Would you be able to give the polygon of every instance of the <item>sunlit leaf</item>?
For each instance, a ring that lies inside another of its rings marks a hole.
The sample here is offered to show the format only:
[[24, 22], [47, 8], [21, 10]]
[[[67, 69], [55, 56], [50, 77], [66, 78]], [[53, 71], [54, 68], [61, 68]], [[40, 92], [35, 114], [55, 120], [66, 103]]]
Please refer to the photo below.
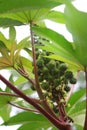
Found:
[[0, 18], [0, 27], [6, 28], [9, 27], [16, 26], [25, 25], [17, 20], [14, 20], [7, 18]]
[[[55, 32], [52, 30], [45, 28], [37, 27], [33, 27], [34, 32], [38, 35], [48, 39], [50, 41], [48, 42], [47, 43], [46, 41], [45, 46], [42, 46], [40, 47], [48, 51], [55, 53], [57, 56], [58, 54], [57, 58], [60, 57], [58, 58], [62, 58], [62, 60], [65, 60], [65, 58], [68, 63], [77, 64], [77, 66], [81, 66], [79, 62], [76, 58], [74, 54], [75, 52], [73, 45], [68, 41], [61, 35], [56, 32]], [[51, 41], [51, 43], [49, 42]]]
[[[33, 130], [40, 130], [44, 128], [46, 130], [50, 127], [50, 123], [49, 125], [48, 122], [44, 121], [46, 122], [42, 121], [44, 122], [35, 122], [37, 121], [33, 122], [35, 121], [25, 124], [18, 128], [18, 130], [32, 129]], [[55, 128], [55, 130], [56, 130], [56, 129]]]
[[9, 57], [8, 52], [8, 50], [4, 43], [1, 41], [0, 42], [0, 51], [1, 55], [7, 58]]
[[16, 38], [16, 31], [14, 27], [10, 27], [9, 30], [9, 38], [11, 42], [15, 42]]
[[0, 117], [5, 121], [6, 121], [10, 118], [11, 106], [7, 104], [6, 104], [1, 108], [0, 109]]
[[73, 37], [75, 49], [75, 54], [77, 58], [83, 66], [87, 66], [87, 48], [86, 50], [87, 46], [87, 29], [85, 29], [85, 26], [87, 22], [87, 13], [79, 11], [70, 3], [72, 2], [66, 1], [65, 4], [66, 4], [65, 11], [65, 15], [66, 25], [68, 29], [71, 33]]
[[30, 122], [29, 123], [36, 121], [34, 122], [48, 122], [46, 123], [50, 124], [48, 120], [42, 115], [41, 114], [37, 114], [30, 112], [22, 112], [12, 117], [7, 121], [8, 125], [12, 125], [24, 123], [24, 122], [26, 123]]
[[27, 37], [23, 39], [17, 44], [17, 49], [21, 49], [20, 50], [24, 48], [28, 48], [30, 44], [29, 39], [29, 37]]
[[62, 12], [51, 10], [53, 11], [49, 11], [48, 16], [47, 14], [46, 19], [56, 22], [64, 24], [65, 23], [64, 14]]
[[11, 43], [0, 31], [0, 41], [2, 41], [5, 45], [8, 50], [11, 48]]
[[3, 58], [5, 57], [0, 57], [0, 69], [4, 69], [4, 68], [12, 66], [11, 65], [11, 64], [9, 60], [10, 59]]
[[77, 92], [74, 92], [70, 98], [69, 102], [70, 106], [68, 109], [68, 113], [69, 115], [72, 111], [73, 110], [76, 108], [74, 107], [78, 105], [76, 104], [81, 101], [79, 100], [82, 100], [85, 95], [85, 89], [80, 89], [82, 90], [78, 90]]
[[[0, 6], [0, 13], [8, 12], [12, 13], [10, 12], [23, 11], [28, 9], [28, 10], [32, 9], [30, 10], [35, 9], [48, 8], [52, 8], [60, 4], [60, 3], [57, 2], [59, 1], [51, 0], [45, 0], [43, 1], [39, 0], [35, 1], [33, 0], [29, 0], [23, 1], [25, 0], [18, 0], [20, 1], [14, 0], [16, 1], [11, 0], [5, 1], [7, 0], [1, 0], [0, 3], [1, 3]], [[7, 7], [6, 5], [7, 2]]]

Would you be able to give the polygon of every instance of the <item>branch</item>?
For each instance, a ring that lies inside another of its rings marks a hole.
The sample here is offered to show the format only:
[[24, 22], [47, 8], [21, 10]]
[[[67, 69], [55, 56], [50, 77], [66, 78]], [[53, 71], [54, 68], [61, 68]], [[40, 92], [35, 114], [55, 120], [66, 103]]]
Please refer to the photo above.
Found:
[[[0, 95], [6, 96], [10, 96], [17, 97], [21, 98], [19, 95], [10, 93], [4, 92], [0, 92]], [[41, 105], [42, 101], [38, 99], [32, 98], [30, 99]]]
[[33, 59], [34, 69], [35, 79], [36, 89], [40, 99], [43, 101], [42, 104], [42, 105], [46, 110], [47, 111], [51, 114], [56, 118], [57, 118], [57, 117], [53, 110], [51, 109], [46, 100], [44, 97], [42, 90], [39, 83], [38, 74], [36, 62], [36, 57], [34, 43], [34, 36], [33, 38], [34, 35], [32, 30], [32, 26], [33, 24], [31, 20], [30, 23], [30, 31], [31, 39], [32, 51]]
[[34, 85], [35, 85], [35, 81], [29, 77], [29, 76], [25, 70], [24, 69], [22, 70], [21, 68], [17, 69], [14, 65], [13, 67], [14, 69], [25, 78], [29, 81]]
[[35, 110], [27, 108], [20, 106], [17, 105], [10, 102], [7, 103], [15, 107], [23, 110], [30, 111], [38, 113], [41, 113], [37, 110]]
[[0, 92], [0, 95], [7, 96], [19, 97], [19, 95], [10, 93], [4, 92]]
[[35, 102], [30, 98], [27, 96], [17, 88], [10, 82], [6, 79], [0, 74], [0, 77], [1, 81], [2, 81], [12, 90], [18, 95], [22, 98], [27, 102], [33, 106], [39, 111], [41, 112], [39, 113], [42, 113], [53, 125], [54, 123], [54, 126], [60, 129], [64, 129], [66, 125], [70, 125], [68, 124], [65, 123], [65, 125], [62, 121], [61, 123], [59, 119], [57, 119], [50, 114]]

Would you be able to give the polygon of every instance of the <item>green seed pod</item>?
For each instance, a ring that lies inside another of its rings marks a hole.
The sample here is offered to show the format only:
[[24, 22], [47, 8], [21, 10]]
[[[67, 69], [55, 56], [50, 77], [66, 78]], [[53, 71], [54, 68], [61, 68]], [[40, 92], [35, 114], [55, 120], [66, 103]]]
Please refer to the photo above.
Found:
[[62, 71], [66, 71], [67, 69], [67, 65], [65, 63], [61, 63], [59, 66], [59, 70]]
[[60, 85], [61, 81], [58, 79], [54, 79], [54, 81], [53, 82], [55, 87], [58, 87], [56, 86]]
[[39, 76], [39, 82], [42, 82], [44, 80], [43, 76]]
[[53, 60], [51, 60], [47, 65], [48, 69], [51, 70], [56, 67], [56, 62]]
[[49, 72], [48, 68], [46, 67], [44, 67], [42, 71], [43, 74], [48, 74]]
[[59, 72], [59, 76], [63, 76], [65, 72], [60, 70]]
[[76, 84], [77, 81], [76, 78], [71, 78], [70, 81], [71, 84]]
[[65, 86], [64, 90], [67, 92], [71, 91], [70, 90], [70, 87], [69, 86]]
[[45, 81], [44, 80], [41, 84], [41, 87], [45, 90], [47, 90], [49, 88], [49, 84]]
[[70, 79], [73, 78], [73, 73], [70, 71], [66, 71], [65, 73], [65, 77], [66, 79]]
[[43, 67], [44, 65], [44, 61], [41, 59], [37, 59], [37, 62], [36, 63], [38, 67]]

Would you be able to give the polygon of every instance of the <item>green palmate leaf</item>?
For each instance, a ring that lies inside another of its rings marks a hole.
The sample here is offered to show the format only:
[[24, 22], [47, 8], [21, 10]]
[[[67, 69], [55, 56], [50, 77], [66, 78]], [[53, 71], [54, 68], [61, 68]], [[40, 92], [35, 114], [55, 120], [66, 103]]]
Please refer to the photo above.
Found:
[[7, 58], [9, 58], [8, 51], [8, 50], [5, 45], [1, 40], [0, 43], [0, 51], [1, 55]]
[[[81, 90], [76, 91], [78, 92], [73, 93], [69, 101], [70, 107], [68, 109], [68, 114], [72, 114], [70, 113], [75, 110], [75, 107], [79, 108], [77, 107], [77, 103], [81, 103], [80, 102], [83, 98], [85, 95], [85, 89], [81, 89]], [[85, 106], [84, 102], [83, 100], [83, 103]], [[77, 97], [77, 95], [78, 95], [78, 96]], [[84, 107], [83, 108], [84, 110]], [[81, 109], [82, 111], [82, 108]]]
[[74, 51], [73, 45], [69, 42], [61, 35], [56, 32], [55, 32], [52, 30], [45, 28], [37, 27], [33, 27], [34, 32], [40, 36], [41, 36], [48, 39], [48, 40], [52, 42], [53, 43], [47, 42], [45, 42], [45, 46], [41, 47], [43, 46], [40, 47], [48, 51], [55, 53], [55, 57], [54, 55], [55, 58], [57, 54], [57, 59], [59, 60], [61, 59], [65, 62], [66, 59], [66, 62], [76, 65], [77, 63], [77, 66], [81, 66], [79, 68], [82, 66], [80, 64], [74, 55], [75, 52]]
[[16, 31], [14, 27], [10, 27], [9, 30], [9, 38], [11, 42], [15, 42], [16, 38]]
[[13, 20], [16, 20], [23, 23], [24, 24], [29, 24], [30, 21], [33, 21], [33, 23], [38, 24], [38, 22], [39, 22], [44, 19], [45, 19], [45, 18], [48, 13], [49, 9], [40, 9], [36, 10], [31, 10], [19, 12], [13, 13], [5, 13], [2, 15], [1, 13], [0, 16], [2, 18], [7, 18], [8, 19], [9, 18]]
[[7, 49], [10, 50], [11, 46], [11, 42], [7, 39], [6, 39], [4, 35], [0, 32], [0, 41], [3, 42]]
[[6, 27], [19, 26], [24, 24], [18, 21], [19, 20], [14, 20], [7, 18], [0, 18], [0, 27], [6, 28]]
[[4, 121], [6, 121], [10, 118], [11, 106], [9, 106], [8, 102], [12, 100], [13, 99], [9, 96], [0, 95], [0, 115]]
[[[16, 27], [17, 22], [15, 21], [18, 21], [20, 25], [21, 23], [25, 24], [29, 24], [30, 21], [33, 21], [33, 23], [41, 25], [44, 25], [42, 21], [40, 20], [46, 19], [46, 15], [47, 15], [49, 10], [54, 7], [59, 5], [62, 4], [55, 0], [47, 0], [43, 1], [37, 0], [36, 2], [33, 0], [29, 0], [31, 1], [26, 0], [25, 2], [22, 0], [21, 0], [21, 4], [20, 1], [20, 0], [19, 1], [15, 1], [15, 2], [11, 0], [9, 0], [8, 3], [8, 5], [13, 5], [11, 6], [6, 6], [3, 8], [2, 9], [0, 8], [0, 13], [1, 11], [0, 16], [1, 20], [3, 19], [7, 21], [7, 23], [9, 19], [9, 23], [11, 22], [12, 25], [12, 21], [10, 20], [13, 20], [13, 22], [15, 25]], [[2, 5], [1, 3], [2, 6], [0, 6], [1, 7], [5, 5], [3, 4], [6, 4], [6, 2], [2, 1]], [[58, 15], [61, 17], [62, 17], [62, 15]], [[51, 17], [49, 16], [51, 19], [52, 17], [51, 15]], [[3, 16], [2, 14], [3, 11]], [[8, 25], [10, 24], [6, 24]]]
[[74, 119], [75, 124], [79, 125], [83, 127], [84, 126], [85, 114], [86, 113], [82, 114], [80, 114], [77, 116], [72, 117], [74, 116], [71, 117]]
[[[46, 122], [42, 121], [44, 122], [34, 122], [33, 120], [33, 122], [22, 125], [19, 129], [18, 127], [18, 130], [26, 130], [24, 129], [28, 130], [26, 129], [39, 130], [43, 130], [41, 129], [47, 130], [50, 126], [51, 125], [47, 123], [49, 122], [44, 121]], [[56, 128], [54, 129], [56, 130]]]
[[31, 10], [35, 9], [46, 8], [52, 8], [60, 4], [61, 3], [57, 3], [59, 2], [55, 0], [45, 0], [43, 1], [39, 0], [35, 1], [33, 0], [29, 0], [23, 1], [25, 0], [18, 0], [20, 1], [16, 0], [15, 1], [11, 0], [7, 0], [9, 1], [3, 0], [1, 0], [0, 3], [1, 3], [0, 6], [0, 13], [9, 12], [11, 12], [9, 13], [19, 11], [28, 10], [26, 9], [30, 10], [31, 8]]
[[24, 48], [28, 48], [30, 44], [29, 39], [29, 37], [27, 37], [23, 39], [17, 44], [17, 49], [21, 49], [20, 50]]
[[76, 130], [82, 130], [84, 128], [81, 126], [76, 124], [75, 126]]
[[67, 108], [67, 114], [74, 120], [75, 124], [76, 125], [80, 125], [82, 128], [84, 124], [85, 115], [85, 111], [86, 107], [85, 108], [86, 104], [86, 102], [87, 101], [83, 100], [85, 95], [85, 89], [81, 89], [81, 90], [76, 91], [78, 92], [73, 93], [69, 101], [70, 107]]
[[80, 114], [84, 113], [85, 115], [86, 102], [84, 99], [83, 101], [79, 101], [81, 102], [75, 104], [71, 109], [69, 114], [73, 116], [77, 116], [76, 115], [78, 116], [78, 114], [82, 113]]
[[47, 58], [49, 58], [57, 60], [62, 61], [69, 64], [70, 65], [72, 65], [70, 66], [74, 68], [71, 68], [77, 71], [77, 69], [80, 70], [84, 68], [79, 64], [75, 64], [77, 63], [71, 61], [66, 55], [65, 59], [63, 55], [63, 57], [59, 55], [54, 54], [54, 55], [47, 56]]
[[80, 63], [84, 66], [87, 66], [87, 48], [86, 50], [87, 46], [87, 29], [85, 29], [85, 26], [87, 22], [87, 13], [79, 11], [70, 3], [72, 2], [66, 1], [65, 2], [66, 5], [65, 10], [65, 15], [66, 25], [68, 29], [72, 34], [74, 42], [75, 50], [75, 54]]
[[0, 69], [4, 69], [4, 68], [12, 66], [11, 65], [10, 60], [6, 58], [2, 57], [0, 57]]
[[48, 122], [46, 123], [50, 124], [48, 120], [42, 115], [41, 114], [37, 114], [30, 112], [22, 112], [10, 118], [7, 122], [8, 125], [13, 125], [25, 123], [37, 122], [35, 123], [40, 122], [38, 123], [42, 122], [46, 122], [44, 123]]
[[23, 84], [27, 82], [27, 79], [26, 79], [22, 76], [21, 75], [15, 80], [14, 85], [18, 85], [17, 86], [21, 84]]
[[0, 117], [5, 121], [9, 120], [10, 116], [11, 108], [11, 106], [10, 106], [8, 104], [4, 105], [4, 106], [0, 108]]
[[51, 10], [53, 11], [49, 11], [48, 16], [47, 14], [46, 19], [52, 20], [52, 21], [64, 24], [65, 23], [64, 14], [62, 12]]

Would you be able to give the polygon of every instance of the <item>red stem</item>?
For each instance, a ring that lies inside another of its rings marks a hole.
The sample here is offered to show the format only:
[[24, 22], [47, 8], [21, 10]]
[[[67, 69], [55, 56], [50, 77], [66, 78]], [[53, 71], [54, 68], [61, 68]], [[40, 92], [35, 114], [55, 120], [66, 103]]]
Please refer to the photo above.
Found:
[[33, 106], [38, 110], [41, 112], [39, 113], [41, 113], [53, 124], [55, 124], [53, 125], [61, 130], [63, 130], [64, 129], [66, 125], [69, 126], [67, 125], [69, 124], [65, 124], [56, 119], [50, 114], [35, 102], [30, 98], [27, 96], [17, 88], [10, 82], [6, 79], [0, 74], [0, 77], [1, 81], [2, 81], [12, 90], [22, 98], [26, 101]]

